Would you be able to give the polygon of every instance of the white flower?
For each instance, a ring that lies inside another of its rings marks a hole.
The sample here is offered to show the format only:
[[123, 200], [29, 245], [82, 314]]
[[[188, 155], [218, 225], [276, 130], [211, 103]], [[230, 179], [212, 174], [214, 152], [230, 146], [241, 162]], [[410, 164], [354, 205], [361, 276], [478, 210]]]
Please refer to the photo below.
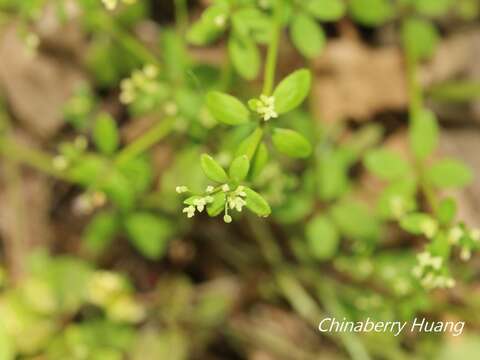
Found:
[[164, 111], [167, 116], [173, 116], [177, 114], [178, 112], [178, 108], [175, 102], [171, 101], [164, 105]]
[[471, 253], [470, 249], [463, 247], [460, 254], [460, 258], [464, 261], [468, 261], [471, 257]]
[[221, 188], [223, 192], [227, 192], [230, 191], [230, 188], [228, 184], [223, 184]]
[[214, 187], [210, 185], [208, 187], [207, 185], [206, 192], [207, 193], [212, 193], [214, 191]]
[[157, 67], [155, 65], [149, 64], [147, 66], [146, 64], [143, 70], [143, 71], [147, 78], [153, 79], [157, 77], [159, 72]]
[[271, 7], [270, 0], [258, 0], [258, 5], [263, 9], [269, 9]]
[[418, 262], [420, 267], [426, 267], [430, 266], [437, 270], [438, 270], [442, 267], [443, 259], [439, 256], [436, 257], [432, 256], [430, 252], [426, 251], [417, 255]]
[[59, 156], [55, 156], [52, 161], [52, 164], [55, 169], [60, 171], [64, 170], [68, 167], [68, 163], [67, 159], [63, 156], [61, 155], [57, 155]]
[[480, 241], [480, 230], [478, 229], [472, 229], [471, 231], [470, 229], [469, 235], [472, 239], [473, 240], [476, 242]]
[[193, 205], [196, 206], [198, 211], [201, 212], [203, 211], [206, 204], [205, 198], [201, 198], [193, 201]]
[[225, 26], [227, 19], [227, 18], [224, 14], [220, 14], [222, 15], [219, 15], [214, 18], [214, 22], [217, 27], [222, 28]]
[[261, 95], [257, 107], [256, 111], [260, 114], [264, 121], [267, 121], [273, 118], [277, 118], [279, 116], [278, 115], [275, 110], [275, 98], [272, 96]]
[[193, 201], [193, 205], [196, 206], [198, 211], [201, 212], [203, 211], [206, 205], [214, 201], [213, 197], [209, 196], [205, 196], [207, 197], [200, 198]]
[[450, 244], [458, 244], [464, 233], [463, 229], [459, 226], [454, 226], [456, 227], [451, 228], [448, 233], [448, 240]]
[[406, 209], [404, 199], [400, 196], [395, 196], [391, 198], [390, 203], [390, 208], [393, 215], [397, 218], [398, 218], [402, 217], [405, 213]]
[[232, 221], [232, 217], [230, 215], [226, 214], [225, 214], [223, 218], [224, 222], [227, 223], [231, 223]]
[[184, 208], [182, 212], [187, 214], [188, 219], [189, 218], [192, 218], [195, 214], [195, 210], [196, 210], [194, 206], [192, 205], [189, 206]]
[[428, 238], [432, 238], [436, 233], [438, 229], [438, 225], [436, 221], [432, 219], [425, 219], [420, 225], [420, 227], [424, 235]]
[[240, 185], [240, 187], [239, 185], [235, 191], [235, 195], [243, 197], [246, 197], [247, 195], [245, 191], [243, 190], [245, 189], [244, 186]]
[[116, 8], [118, 1], [116, 0], [102, 0], [102, 2], [107, 9], [110, 10], [114, 10]]
[[[114, 10], [117, 6], [119, 2], [119, 0], [101, 0], [105, 7], [109, 10]], [[137, 1], [135, 0], [122, 0], [123, 3], [129, 5], [133, 4]]]
[[208, 204], [213, 202], [214, 200], [215, 199], [211, 196], [208, 196], [204, 197], [206, 203]]
[[188, 187], [186, 186], [177, 186], [176, 188], [176, 192], [179, 194], [181, 194], [189, 191]]
[[240, 212], [242, 211], [243, 206], [247, 205], [246, 204], [246, 201], [240, 197], [239, 196], [237, 197], [229, 197], [229, 199], [228, 201], [230, 209], [235, 209]]

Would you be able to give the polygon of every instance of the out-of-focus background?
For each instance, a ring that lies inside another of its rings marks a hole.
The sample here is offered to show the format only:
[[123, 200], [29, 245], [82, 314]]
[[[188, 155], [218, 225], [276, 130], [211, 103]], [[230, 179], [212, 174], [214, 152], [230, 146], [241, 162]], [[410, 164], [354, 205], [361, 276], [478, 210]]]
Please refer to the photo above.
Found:
[[[476, 176], [467, 188], [441, 191], [456, 200], [459, 218], [472, 229], [480, 227], [480, 172], [480, 2], [476, 0], [421, 0], [376, 0], [324, 1], [322, 6], [341, 6], [339, 16], [314, 18], [323, 37], [313, 50], [293, 35], [288, 22], [311, 1], [286, 0], [289, 9], [281, 36], [277, 74], [279, 79], [297, 68], [308, 67], [314, 75], [309, 103], [284, 121], [305, 133], [316, 146], [312, 159], [296, 162], [274, 155], [257, 184], [274, 210], [268, 220], [245, 214], [230, 224], [200, 214], [189, 220], [182, 212], [182, 199], [175, 192], [176, 185], [205, 186], [205, 179], [199, 168], [199, 154], [212, 151], [225, 167], [244, 133], [217, 124], [203, 103], [207, 90], [219, 87], [246, 100], [260, 93], [263, 72], [251, 73], [228, 48], [230, 27], [203, 44], [191, 30], [210, 6], [250, 7], [266, 16], [254, 23], [267, 26], [274, 0], [194, 1], [0, 0], [0, 360], [112, 360], [247, 359], [251, 360], [304, 359], [477, 359], [480, 355], [480, 261], [474, 252], [467, 263], [455, 257], [450, 268], [457, 285], [450, 289], [425, 290], [411, 272], [427, 239], [403, 232], [395, 222], [379, 217], [375, 207], [385, 184], [364, 169], [361, 151], [379, 144], [408, 158], [408, 123], [412, 86], [401, 31], [404, 22], [411, 18], [427, 23], [436, 31], [420, 41], [420, 48], [432, 47], [431, 54], [417, 63], [416, 73], [425, 106], [435, 113], [440, 125], [440, 146], [435, 155], [463, 160]], [[317, 331], [318, 322], [327, 315], [341, 318], [409, 321], [416, 316], [436, 321], [466, 321], [463, 335], [404, 332], [398, 338], [389, 333], [322, 334]], [[124, 79], [148, 65], [155, 66], [157, 86], [152, 94], [141, 79], [136, 102], [126, 100]], [[318, 216], [331, 213], [340, 232], [338, 242], [317, 245]], [[337, 165], [343, 144], [356, 144], [357, 153], [349, 166]], [[265, 57], [268, 40], [257, 44], [260, 65]], [[317, 176], [330, 185], [320, 190], [316, 184]], [[103, 116], [105, 128], [93, 130]], [[240, 20], [253, 23], [254, 12]], [[322, 1], [312, 1], [313, 14]], [[312, 166], [320, 164], [320, 174]]]

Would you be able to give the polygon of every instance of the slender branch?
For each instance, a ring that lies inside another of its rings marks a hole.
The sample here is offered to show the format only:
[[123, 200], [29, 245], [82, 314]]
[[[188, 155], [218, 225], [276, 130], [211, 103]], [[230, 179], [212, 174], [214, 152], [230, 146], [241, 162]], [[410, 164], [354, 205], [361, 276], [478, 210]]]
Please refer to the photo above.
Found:
[[187, 0], [175, 0], [175, 6], [176, 28], [179, 35], [183, 35], [186, 31], [188, 27], [188, 7]]
[[67, 174], [56, 169], [53, 165], [53, 160], [52, 156], [39, 150], [18, 144], [18, 142], [8, 139], [0, 139], [0, 154], [14, 161], [24, 164], [58, 179], [69, 181], [71, 181]]
[[[424, 106], [424, 101], [423, 90], [419, 78], [419, 69], [418, 60], [415, 55], [410, 52], [408, 44], [404, 44], [404, 46], [406, 57], [406, 64], [407, 80], [409, 104], [409, 118], [410, 126], [419, 112], [421, 112]], [[415, 170], [419, 179], [420, 187], [431, 210], [435, 212], [437, 205], [437, 199], [434, 191], [425, 179], [424, 171], [425, 165], [421, 159], [415, 159]]]
[[112, 20], [107, 23], [100, 22], [100, 25], [104, 31], [105, 31], [116, 41], [120, 44], [133, 55], [141, 61], [145, 63], [152, 64], [159, 66], [161, 65], [159, 59], [147, 47], [136, 38], [119, 26]]
[[276, 1], [274, 11], [274, 20], [272, 24], [272, 29], [271, 38], [268, 50], [266, 62], [265, 67], [264, 79], [263, 94], [268, 96], [271, 95], [274, 86], [276, 69], [277, 65], [278, 52], [280, 35], [282, 26], [281, 25], [281, 18], [283, 7], [283, 1]]
[[173, 128], [173, 126], [175, 119], [173, 118], [167, 118], [155, 125], [149, 130], [123, 149], [118, 153], [114, 160], [115, 164], [120, 165], [125, 163], [139, 155], [147, 150], [169, 134]]

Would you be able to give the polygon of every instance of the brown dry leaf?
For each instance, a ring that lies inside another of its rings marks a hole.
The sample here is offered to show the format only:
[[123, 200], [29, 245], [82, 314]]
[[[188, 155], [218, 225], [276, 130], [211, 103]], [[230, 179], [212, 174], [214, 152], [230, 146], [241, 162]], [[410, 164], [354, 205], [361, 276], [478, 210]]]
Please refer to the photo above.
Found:
[[231, 320], [230, 325], [233, 331], [246, 346], [250, 350], [249, 359], [262, 353], [263, 358], [267, 355], [276, 360], [308, 360], [319, 359], [318, 354], [322, 353], [324, 359], [328, 359], [329, 350], [323, 347], [320, 353], [321, 337], [315, 332], [315, 328], [311, 327], [298, 317], [279, 308], [264, 305], [255, 307], [253, 311], [248, 315], [242, 314], [236, 316]]
[[52, 239], [52, 231], [49, 214], [52, 197], [52, 190], [48, 178], [36, 172], [24, 172], [20, 166], [1, 160], [0, 165], [0, 181], [2, 185], [0, 189], [0, 234], [4, 240], [6, 257], [14, 277], [20, 276], [23, 271], [25, 259], [33, 249], [48, 246]]
[[459, 159], [465, 162], [468, 166], [472, 168], [475, 176], [474, 181], [470, 186], [465, 189], [454, 191], [448, 191], [448, 195], [452, 196], [457, 199], [458, 209], [458, 218], [463, 220], [467, 225], [475, 227], [480, 227], [480, 221], [478, 217], [480, 210], [480, 184], [478, 176], [480, 173], [480, 158], [478, 154], [480, 150], [480, 132], [469, 129], [463, 129], [461, 130], [454, 130], [442, 133], [440, 148], [443, 155]]
[[16, 26], [10, 26], [0, 36], [0, 84], [4, 89], [9, 103], [16, 118], [29, 130], [33, 133], [44, 138], [52, 136], [62, 125], [62, 109], [65, 102], [71, 95], [76, 86], [84, 80], [82, 73], [69, 62], [58, 57], [51, 57], [41, 53], [36, 56], [29, 52], [20, 38]]
[[433, 84], [451, 80], [453, 77], [467, 73], [471, 75], [476, 71], [477, 76], [480, 75], [478, 65], [478, 56], [480, 53], [480, 31], [470, 31], [453, 35], [447, 38], [444, 38], [439, 46], [433, 59], [422, 67], [421, 75], [422, 83], [427, 87]]
[[405, 108], [407, 104], [407, 96], [403, 62], [400, 50], [394, 47], [387, 47], [379, 49], [371, 49], [355, 40], [345, 38], [343, 39], [330, 41], [326, 48], [324, 53], [315, 63], [316, 80], [313, 87], [313, 92], [315, 100], [314, 107], [315, 115], [324, 120], [330, 122], [347, 118], [366, 120], [376, 113], [388, 110]]

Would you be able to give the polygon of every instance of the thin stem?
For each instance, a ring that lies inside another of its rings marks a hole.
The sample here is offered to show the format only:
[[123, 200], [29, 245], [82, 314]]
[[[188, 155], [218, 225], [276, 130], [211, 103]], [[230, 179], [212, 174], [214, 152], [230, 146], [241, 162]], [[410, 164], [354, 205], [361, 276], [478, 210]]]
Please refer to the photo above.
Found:
[[16, 142], [9, 139], [0, 139], [0, 154], [14, 161], [25, 164], [33, 168], [56, 178], [63, 180], [70, 181], [69, 177], [65, 173], [58, 170], [53, 166], [53, 158], [49, 154], [45, 153], [40, 150], [31, 148], [21, 145]]
[[167, 118], [154, 126], [144, 134], [131, 143], [118, 153], [114, 160], [115, 164], [120, 165], [125, 163], [139, 155], [147, 150], [169, 134], [173, 128], [175, 118]]
[[[422, 87], [419, 78], [419, 70], [418, 59], [410, 52], [408, 44], [404, 43], [404, 47], [406, 54], [406, 64], [407, 80], [409, 103], [409, 116], [410, 126], [411, 126], [418, 113], [421, 112], [424, 106], [424, 99]], [[415, 159], [415, 169], [420, 183], [420, 187], [431, 210], [435, 212], [437, 205], [437, 199], [434, 191], [425, 179], [424, 171], [425, 165], [423, 159]]]
[[176, 24], [176, 28], [179, 35], [183, 35], [186, 31], [188, 27], [188, 7], [187, 0], [175, 0], [175, 8]]
[[159, 66], [160, 62], [158, 58], [142, 43], [136, 38], [119, 26], [112, 20], [107, 24], [101, 23], [102, 29], [108, 32], [110, 36], [116, 40], [119, 43], [127, 50], [141, 61], [145, 63], [152, 64]]
[[418, 76], [418, 65], [416, 59], [407, 52], [407, 57], [406, 61], [407, 71], [408, 91], [409, 103], [409, 114], [410, 120], [422, 109], [423, 105], [423, 95], [422, 90]]
[[278, 52], [281, 29], [281, 18], [283, 7], [283, 2], [279, 0], [275, 2], [274, 13], [274, 20], [272, 24], [272, 30], [270, 43], [268, 49], [267, 57], [265, 67], [264, 79], [263, 94], [269, 96], [270, 96], [273, 90], [275, 80], [275, 76], [277, 64]]
[[247, 220], [255, 238], [259, 245], [265, 258], [268, 262], [270, 266], [275, 267], [279, 266], [283, 261], [281, 251], [271, 233], [265, 225], [263, 219], [262, 221], [257, 218], [253, 216], [247, 216]]

